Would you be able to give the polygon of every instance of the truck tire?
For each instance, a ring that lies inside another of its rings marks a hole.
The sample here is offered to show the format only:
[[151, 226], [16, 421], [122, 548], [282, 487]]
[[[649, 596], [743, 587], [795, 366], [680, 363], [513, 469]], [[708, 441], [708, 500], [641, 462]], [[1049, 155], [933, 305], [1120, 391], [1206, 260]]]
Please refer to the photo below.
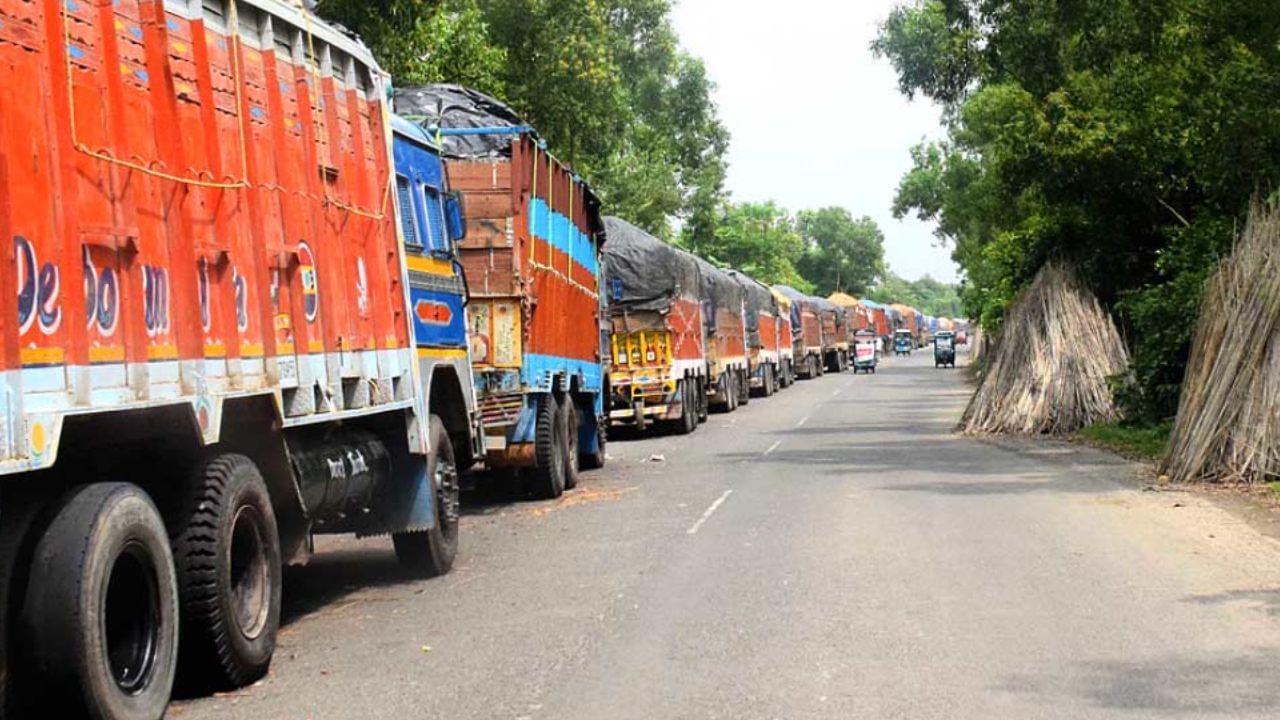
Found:
[[739, 407], [739, 396], [736, 379], [736, 373], [732, 370], [726, 370], [722, 375], [724, 387], [724, 393], [726, 400], [726, 412], [733, 412]]
[[459, 520], [460, 486], [454, 449], [443, 421], [437, 415], [430, 415], [429, 437], [431, 452], [427, 459], [426, 472], [431, 479], [434, 492], [435, 523], [430, 530], [396, 533], [392, 537], [395, 553], [401, 565], [417, 577], [428, 578], [447, 574], [451, 569], [457, 554], [459, 538]]
[[739, 406], [745, 406], [749, 404], [751, 395], [750, 380], [748, 371], [742, 370], [737, 371], [738, 387]]
[[709, 421], [709, 401], [707, 395], [706, 385], [703, 379], [701, 377], [696, 383], [696, 392], [697, 416], [699, 424]]
[[197, 466], [185, 498], [168, 520], [180, 592], [182, 616], [181, 670], [183, 683], [196, 685], [199, 689], [223, 690], [247, 685], [267, 673], [275, 648], [281, 609], [282, 567], [278, 528], [268, 490], [256, 465], [244, 455], [225, 453], [210, 457]]
[[128, 483], [98, 483], [71, 490], [35, 547], [22, 616], [33, 664], [31, 676], [41, 682], [41, 713], [50, 717], [90, 717], [117, 720], [157, 720], [164, 715], [172, 689], [177, 666], [179, 602], [173, 559], [162, 518], [146, 492]]
[[584, 452], [579, 455], [579, 468], [586, 471], [602, 469], [607, 461], [606, 446], [607, 421], [596, 418], [594, 425], [594, 434], [597, 448], [593, 451]]
[[679, 388], [678, 392], [681, 404], [681, 418], [674, 423], [675, 432], [680, 435], [686, 435], [692, 433], [696, 428], [698, 424], [697, 420], [696, 395], [692, 390], [689, 379], [678, 381]]
[[537, 400], [537, 411], [535, 427], [535, 465], [532, 481], [533, 492], [538, 497], [544, 499], [555, 499], [563, 494], [566, 482], [564, 471], [565, 463], [564, 433], [560, 420], [559, 404], [554, 396], [548, 393], [540, 396]]
[[564, 462], [565, 490], [573, 489], [577, 487], [579, 479], [578, 471], [580, 418], [574, 399], [566, 396], [565, 402], [560, 406], [561, 419], [564, 435], [563, 445], [565, 449]]

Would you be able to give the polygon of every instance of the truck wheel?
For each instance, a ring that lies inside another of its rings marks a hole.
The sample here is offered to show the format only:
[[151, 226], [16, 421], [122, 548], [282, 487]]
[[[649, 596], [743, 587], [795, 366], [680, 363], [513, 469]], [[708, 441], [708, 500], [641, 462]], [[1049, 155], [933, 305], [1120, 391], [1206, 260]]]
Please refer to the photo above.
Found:
[[704, 380], [700, 378], [696, 384], [696, 397], [698, 418], [699, 424], [709, 421], [709, 402], [706, 387]]
[[744, 406], [748, 405], [750, 401], [750, 379], [747, 371], [738, 371], [738, 381], [739, 405]]
[[578, 472], [580, 417], [573, 398], [568, 396], [559, 410], [562, 416], [561, 423], [564, 434], [564, 440], [563, 445], [565, 449], [564, 462], [565, 489], [573, 489], [577, 487], [579, 479]]
[[275, 647], [281, 608], [282, 568], [278, 529], [270, 497], [259, 470], [247, 456], [226, 453], [213, 456], [197, 468], [184, 501], [169, 523], [182, 605], [182, 642], [180, 655], [183, 680], [217, 690], [247, 685], [267, 672]]
[[695, 395], [691, 388], [688, 379], [679, 381], [679, 394], [681, 405], [681, 417], [675, 424], [676, 434], [685, 435], [692, 433], [697, 428], [697, 413]]
[[72, 490], [35, 547], [23, 613], [33, 663], [32, 676], [42, 680], [42, 702], [59, 706], [50, 716], [142, 720], [163, 717], [168, 704], [175, 676], [178, 646], [178, 596], [173, 559], [163, 521], [146, 492], [128, 483], [99, 483]]
[[584, 470], [596, 470], [601, 469], [605, 466], [607, 458], [606, 453], [606, 443], [607, 423], [598, 419], [594, 422], [594, 433], [596, 446], [595, 450], [579, 454], [579, 469]]
[[565, 462], [564, 435], [558, 403], [554, 395], [546, 394], [538, 397], [535, 436], [535, 467], [533, 477], [534, 494], [543, 499], [555, 499], [563, 494], [566, 482], [565, 473]]
[[448, 574], [453, 564], [458, 550], [460, 486], [453, 446], [443, 422], [437, 415], [430, 415], [430, 440], [431, 452], [427, 460], [426, 472], [431, 479], [434, 492], [435, 522], [431, 530], [397, 533], [392, 536], [395, 553], [401, 565], [418, 577], [427, 578]]
[[733, 412], [738, 408], [740, 396], [738, 392], [736, 373], [731, 370], [726, 370], [722, 376], [723, 378], [726, 401], [726, 412]]

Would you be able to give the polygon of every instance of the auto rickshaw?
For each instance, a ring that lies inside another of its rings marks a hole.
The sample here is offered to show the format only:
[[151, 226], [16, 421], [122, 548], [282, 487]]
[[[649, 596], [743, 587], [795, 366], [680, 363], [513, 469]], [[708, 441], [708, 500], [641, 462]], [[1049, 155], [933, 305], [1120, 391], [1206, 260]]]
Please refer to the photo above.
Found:
[[853, 351], [854, 355], [853, 367], [855, 374], [859, 372], [867, 372], [875, 374], [877, 366], [876, 338], [873, 333], [866, 331], [860, 331], [855, 334]]
[[897, 329], [894, 335], [894, 348], [896, 356], [909, 356], [914, 346], [914, 339], [909, 329]]
[[934, 335], [934, 351], [935, 367], [955, 367], [955, 336], [953, 332], [949, 331], [941, 331]]

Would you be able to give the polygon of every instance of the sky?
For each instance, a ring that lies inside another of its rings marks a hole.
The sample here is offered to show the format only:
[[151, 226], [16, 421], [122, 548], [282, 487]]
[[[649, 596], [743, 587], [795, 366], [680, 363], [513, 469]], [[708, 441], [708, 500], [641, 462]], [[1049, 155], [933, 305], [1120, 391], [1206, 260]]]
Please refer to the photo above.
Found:
[[702, 59], [718, 89], [715, 95], [722, 119], [731, 134], [728, 187], [736, 202], [775, 200], [793, 212], [832, 205], [844, 206], [856, 217], [870, 215], [885, 233], [886, 260], [892, 271], [910, 281], [928, 274], [939, 280], [955, 282], [958, 274], [947, 247], [939, 247], [931, 223], [893, 218], [891, 207], [898, 182], [911, 165], [908, 149], [923, 140], [944, 138], [939, 110], [923, 98], [910, 103], [897, 89], [896, 75], [887, 60], [875, 59], [869, 48], [878, 26], [898, 0], [677, 0], [673, 20], [685, 50]]

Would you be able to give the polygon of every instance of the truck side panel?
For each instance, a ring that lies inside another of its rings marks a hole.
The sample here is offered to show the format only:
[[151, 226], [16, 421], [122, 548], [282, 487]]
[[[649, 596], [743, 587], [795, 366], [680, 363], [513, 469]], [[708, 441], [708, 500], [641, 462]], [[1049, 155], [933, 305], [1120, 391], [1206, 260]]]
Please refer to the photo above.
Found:
[[[187, 402], [206, 442], [218, 439], [221, 402], [228, 394], [275, 393], [288, 424], [395, 404], [392, 394], [374, 389], [403, 384], [404, 398], [411, 396], [407, 320], [388, 184], [389, 161], [380, 78], [341, 35], [268, 15], [246, 2], [239, 5], [238, 23], [230, 23], [226, 4], [205, 3], [203, 12], [174, 12], [170, 3], [119, 0], [109, 3], [0, 0], [0, 70], [7, 72], [0, 109], [0, 226], [13, 252], [3, 285], [4, 323], [5, 417], [23, 419], [0, 427], [0, 472], [48, 467], [55, 459], [62, 420], [68, 414]], [[304, 48], [316, 48], [315, 63], [305, 59]]]

